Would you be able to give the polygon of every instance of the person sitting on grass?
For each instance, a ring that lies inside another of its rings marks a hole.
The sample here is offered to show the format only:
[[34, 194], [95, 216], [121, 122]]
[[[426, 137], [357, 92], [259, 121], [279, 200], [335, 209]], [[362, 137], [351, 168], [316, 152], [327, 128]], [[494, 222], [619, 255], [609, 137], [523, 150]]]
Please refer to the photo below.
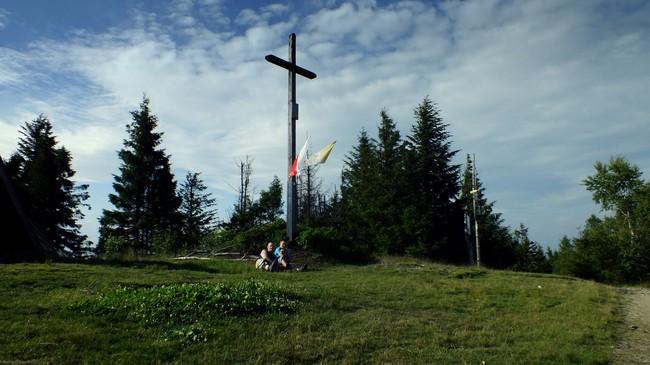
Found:
[[287, 247], [285, 240], [281, 240], [278, 247], [277, 247], [274, 252], [276, 258], [277, 256], [280, 269], [283, 270], [291, 269], [292, 267], [291, 259], [290, 255], [290, 251]]
[[288, 261], [288, 257], [286, 251], [286, 249], [280, 249], [279, 252], [278, 260], [278, 264], [279, 270], [284, 271], [285, 271], [291, 268], [291, 266], [289, 262]]
[[274, 253], [274, 246], [272, 242], [268, 242], [266, 248], [262, 250], [260, 254], [260, 258], [256, 262], [256, 268], [261, 269], [265, 271], [277, 271], [278, 267], [278, 260]]
[[[278, 263], [279, 269], [283, 271], [288, 270], [293, 270], [295, 266], [292, 260], [291, 252], [287, 246], [289, 246], [285, 240], [281, 240], [279, 244], [275, 251], [275, 255], [278, 259]], [[301, 266], [296, 268], [296, 271], [307, 271], [307, 263], [305, 263]]]

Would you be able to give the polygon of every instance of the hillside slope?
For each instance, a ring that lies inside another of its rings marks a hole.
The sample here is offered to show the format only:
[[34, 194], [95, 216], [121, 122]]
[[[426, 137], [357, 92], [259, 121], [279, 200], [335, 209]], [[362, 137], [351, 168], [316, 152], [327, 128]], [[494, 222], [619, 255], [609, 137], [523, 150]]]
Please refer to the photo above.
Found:
[[[615, 288], [591, 282], [556, 276], [494, 271], [407, 261], [365, 266], [334, 266], [303, 273], [262, 273], [253, 270], [252, 264], [227, 261], [195, 261], [191, 262], [145, 261], [90, 264], [28, 264], [0, 265], [0, 362], [71, 363], [353, 363], [542, 364], [605, 364], [610, 361], [615, 340], [617, 297]], [[147, 324], [130, 317], [118, 308], [106, 308], [89, 312], [81, 310], [82, 305], [120, 290], [134, 290], [133, 300], [138, 300], [139, 289], [172, 283], [233, 283], [250, 278], [282, 287], [300, 297], [297, 312], [288, 314], [228, 315], [214, 314], [194, 323]]]

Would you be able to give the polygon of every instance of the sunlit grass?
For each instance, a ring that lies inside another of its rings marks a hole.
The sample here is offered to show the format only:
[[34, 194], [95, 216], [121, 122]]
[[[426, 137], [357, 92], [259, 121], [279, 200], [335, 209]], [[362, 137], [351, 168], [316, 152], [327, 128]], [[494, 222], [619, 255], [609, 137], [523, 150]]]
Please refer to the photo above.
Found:
[[[382, 363], [533, 364], [605, 364], [609, 361], [614, 340], [617, 298], [613, 288], [591, 282], [561, 277], [474, 269], [439, 265], [413, 260], [390, 259], [386, 263], [367, 266], [333, 266], [305, 273], [264, 273], [255, 271], [250, 263], [223, 261], [170, 261], [120, 262], [89, 264], [21, 264], [0, 266], [0, 362], [33, 361], [43, 363], [125, 363]], [[236, 316], [216, 313], [185, 324], [145, 324], [124, 316], [70, 310], [71, 306], [113, 292], [121, 287], [148, 288], [176, 283], [193, 283], [234, 285], [251, 279], [287, 290], [301, 297], [295, 313], [259, 313], [254, 315]]]

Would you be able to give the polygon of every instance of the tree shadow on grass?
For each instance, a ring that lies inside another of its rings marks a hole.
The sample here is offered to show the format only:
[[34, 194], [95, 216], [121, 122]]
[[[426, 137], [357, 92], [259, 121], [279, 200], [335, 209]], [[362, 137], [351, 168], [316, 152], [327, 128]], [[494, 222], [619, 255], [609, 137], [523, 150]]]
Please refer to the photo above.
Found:
[[193, 262], [174, 262], [154, 259], [136, 260], [101, 259], [93, 259], [91, 260], [83, 261], [79, 263], [91, 265], [106, 266], [125, 268], [144, 269], [177, 270], [197, 271], [215, 274], [220, 273], [229, 273], [233, 270], [222, 269], [208, 265], [203, 265]]

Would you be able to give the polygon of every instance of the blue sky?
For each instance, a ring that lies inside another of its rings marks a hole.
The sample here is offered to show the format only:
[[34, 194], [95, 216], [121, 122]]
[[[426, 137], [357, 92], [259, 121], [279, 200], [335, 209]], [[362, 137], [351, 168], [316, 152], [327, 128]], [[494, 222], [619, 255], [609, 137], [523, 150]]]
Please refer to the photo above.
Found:
[[6, 158], [15, 150], [19, 126], [43, 113], [53, 121], [58, 140], [72, 152], [78, 181], [90, 184], [92, 208], [83, 223], [83, 232], [96, 240], [97, 218], [109, 204], [107, 197], [119, 165], [116, 151], [120, 149], [130, 117], [145, 91], [151, 98], [177, 178], [182, 179], [186, 171], [199, 171], [218, 200], [221, 217], [230, 213], [237, 179], [236, 161], [249, 155], [254, 159], [253, 183], [258, 191], [266, 187], [274, 175], [284, 176], [286, 168], [286, 74], [262, 59], [269, 52], [285, 58], [287, 37], [292, 31], [298, 33], [298, 62], [319, 74], [317, 80], [298, 80], [299, 119], [298, 145], [310, 134], [314, 150], [336, 139], [338, 143], [329, 162], [320, 169], [326, 190], [337, 186], [344, 158], [363, 126], [374, 134], [380, 110], [385, 107], [405, 136], [410, 130], [413, 109], [427, 94], [439, 105], [451, 133], [459, 164], [467, 153], [475, 153], [486, 193], [511, 227], [523, 222], [530, 227], [530, 236], [545, 245], [555, 246], [562, 235], [575, 236], [588, 215], [599, 211], [580, 182], [592, 172], [593, 163], [621, 153], [648, 174], [650, 161], [650, 3], [646, 1], [395, 1], [300, 1], [288, 3], [212, 0], [148, 1], [44, 1], [0, 1], [0, 155]]

